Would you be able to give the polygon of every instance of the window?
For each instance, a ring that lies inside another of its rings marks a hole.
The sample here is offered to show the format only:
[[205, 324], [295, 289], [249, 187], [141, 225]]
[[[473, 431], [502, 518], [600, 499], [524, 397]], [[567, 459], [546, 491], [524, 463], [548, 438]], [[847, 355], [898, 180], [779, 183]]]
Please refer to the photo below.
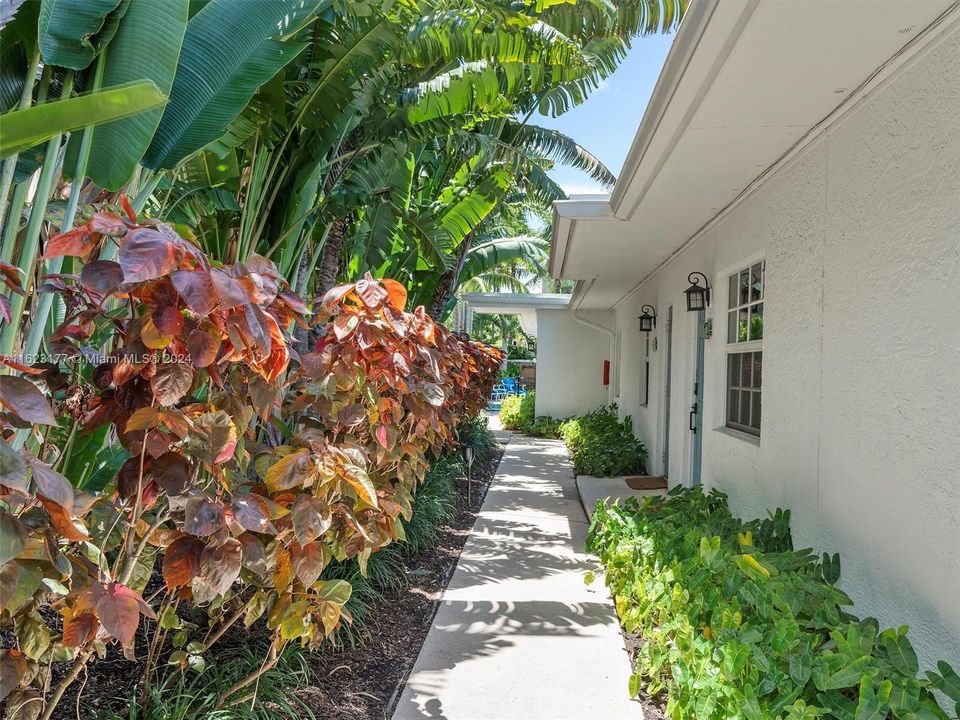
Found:
[[764, 298], [765, 263], [759, 262], [730, 276], [728, 286], [728, 340], [726, 425], [731, 428], [759, 436], [761, 424], [762, 341], [764, 330], [763, 304]]

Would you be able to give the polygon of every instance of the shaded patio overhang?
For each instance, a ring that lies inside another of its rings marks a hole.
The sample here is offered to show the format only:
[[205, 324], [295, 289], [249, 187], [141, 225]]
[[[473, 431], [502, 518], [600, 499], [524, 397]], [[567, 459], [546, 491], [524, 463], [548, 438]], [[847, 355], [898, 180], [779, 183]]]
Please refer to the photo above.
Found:
[[828, 125], [870, 97], [873, 91], [960, 16], [959, 3], [952, 0], [914, 0], [904, 3], [867, 0], [785, 2], [781, 0], [693, 0], [679, 29], [618, 180], [610, 195], [580, 196], [555, 203], [550, 268], [552, 277], [578, 280], [571, 308], [608, 310], [635, 291], [663, 265], [754, 192], [766, 176], [796, 155]]
[[535, 337], [537, 333], [537, 321], [536, 310], [541, 309], [561, 309], [567, 307], [572, 295], [566, 294], [477, 293], [466, 293], [460, 298], [467, 306], [468, 315], [473, 313], [488, 314], [510, 314], [519, 316], [519, 320], [524, 332]]

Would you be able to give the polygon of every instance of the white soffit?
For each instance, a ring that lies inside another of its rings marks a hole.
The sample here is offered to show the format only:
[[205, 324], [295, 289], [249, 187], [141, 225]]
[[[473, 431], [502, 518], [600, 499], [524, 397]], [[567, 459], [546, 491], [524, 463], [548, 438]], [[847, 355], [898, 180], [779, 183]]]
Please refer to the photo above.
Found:
[[518, 316], [523, 330], [529, 335], [537, 336], [537, 321], [536, 310], [541, 309], [561, 309], [567, 307], [571, 298], [570, 294], [538, 293], [517, 293], [496, 292], [492, 293], [467, 293], [462, 296], [462, 300], [477, 314], [510, 314]]
[[594, 281], [576, 297], [578, 308], [611, 308], [743, 192], [816, 126], [838, 109], [845, 99], [944, 13], [959, 5], [953, 0], [694, 0], [679, 30], [620, 177], [610, 197], [578, 198], [556, 204], [550, 269], [554, 276]]

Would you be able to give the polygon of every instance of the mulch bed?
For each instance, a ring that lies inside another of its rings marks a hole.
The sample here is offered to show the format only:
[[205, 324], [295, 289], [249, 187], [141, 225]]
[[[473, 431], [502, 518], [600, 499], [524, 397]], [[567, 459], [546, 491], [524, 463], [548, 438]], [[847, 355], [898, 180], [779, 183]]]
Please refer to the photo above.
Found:
[[471, 504], [467, 506], [467, 481], [459, 482], [459, 511], [451, 524], [442, 527], [436, 547], [410, 559], [408, 566], [408, 586], [398, 593], [388, 593], [384, 604], [390, 609], [382, 615], [383, 624], [362, 647], [348, 648], [336, 653], [310, 657], [316, 685], [296, 689], [293, 693], [312, 710], [319, 720], [388, 720], [430, 628], [438, 604], [468, 537], [503, 453], [501, 448], [487, 463], [474, 465]]
[[[638, 699], [642, 707], [642, 717], [646, 720], [666, 720], [665, 710], [667, 699], [666, 694], [650, 695], [646, 692], [646, 683]], [[631, 664], [632, 671], [636, 673], [636, 655], [642, 646], [644, 641], [637, 632], [627, 633], [621, 625], [620, 630]]]
[[[473, 464], [471, 502], [467, 503], [467, 479], [459, 481], [458, 511], [452, 523], [441, 527], [436, 547], [408, 559], [408, 585], [400, 591], [386, 593], [380, 627], [374, 626], [366, 645], [307, 656], [314, 674], [312, 685], [289, 689], [321, 720], [373, 720], [388, 719], [431, 625], [436, 608], [471, 530], [503, 453], [498, 447], [489, 462]], [[136, 647], [138, 662], [131, 665], [114, 646], [109, 646], [107, 658], [93, 662], [65, 694], [53, 715], [53, 720], [75, 720], [79, 718], [111, 718], [116, 713], [122, 716], [142, 672], [141, 662], [147, 651], [145, 633], [138, 633]], [[238, 644], [249, 645], [257, 639], [239, 624], [226, 633], [217, 645], [217, 652]], [[69, 663], [55, 663], [54, 684], [66, 671]], [[163, 581], [158, 574], [148, 586], [147, 593]]]

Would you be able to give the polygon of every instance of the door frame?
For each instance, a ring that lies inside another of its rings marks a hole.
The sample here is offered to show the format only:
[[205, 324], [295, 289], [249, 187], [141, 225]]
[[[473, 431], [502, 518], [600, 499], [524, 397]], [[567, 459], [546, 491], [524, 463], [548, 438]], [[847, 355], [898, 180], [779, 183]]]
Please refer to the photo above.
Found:
[[662, 457], [662, 474], [664, 478], [669, 478], [670, 424], [671, 412], [672, 356], [673, 322], [673, 314], [674, 308], [671, 304], [667, 309], [666, 332], [666, 360], [664, 394], [663, 442]]
[[693, 433], [690, 481], [691, 486], [702, 484], [702, 461], [703, 427], [704, 414], [703, 410], [704, 386], [704, 365], [705, 343], [704, 331], [705, 317], [705, 310], [698, 310], [696, 319], [694, 344], [695, 350], [695, 369], [693, 391], [693, 400], [688, 419], [688, 429]]

